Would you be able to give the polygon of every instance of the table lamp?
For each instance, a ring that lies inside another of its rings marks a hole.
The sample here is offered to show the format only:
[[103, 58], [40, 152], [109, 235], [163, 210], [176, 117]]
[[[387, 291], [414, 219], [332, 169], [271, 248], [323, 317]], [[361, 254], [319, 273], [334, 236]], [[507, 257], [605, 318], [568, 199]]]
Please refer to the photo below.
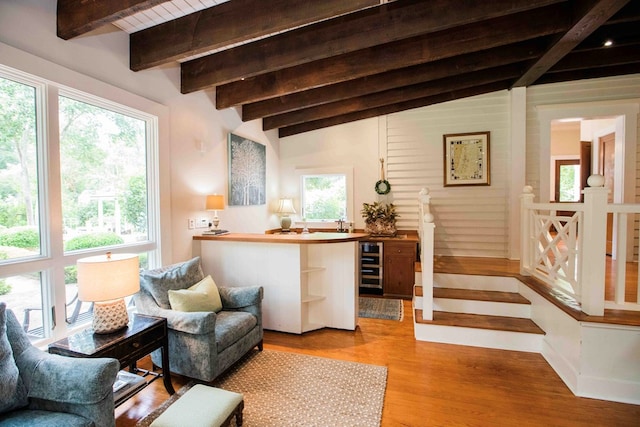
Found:
[[217, 210], [224, 210], [224, 200], [223, 195], [208, 195], [206, 199], [206, 210], [210, 211], [213, 210], [214, 212], [213, 225], [215, 227], [211, 230], [218, 230], [219, 220]]
[[281, 228], [283, 232], [290, 232], [291, 220], [288, 214], [295, 214], [296, 212], [294, 208], [292, 199], [283, 198], [279, 200], [279, 204], [277, 212], [282, 215], [281, 220]]
[[139, 258], [137, 254], [112, 254], [108, 251], [106, 255], [88, 257], [77, 260], [77, 272], [78, 296], [81, 301], [94, 302], [93, 327], [94, 333], [101, 334], [111, 333], [120, 330], [128, 325], [129, 320], [125, 302], [123, 298], [139, 291]]

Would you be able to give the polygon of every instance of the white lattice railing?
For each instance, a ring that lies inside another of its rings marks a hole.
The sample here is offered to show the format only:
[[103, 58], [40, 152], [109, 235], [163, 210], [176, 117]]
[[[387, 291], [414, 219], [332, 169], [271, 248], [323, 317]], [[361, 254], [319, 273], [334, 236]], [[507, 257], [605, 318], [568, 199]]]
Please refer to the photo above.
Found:
[[434, 218], [430, 211], [430, 197], [428, 188], [423, 188], [419, 193], [418, 201], [419, 205], [419, 229], [418, 229], [420, 241], [421, 283], [423, 292], [422, 301], [423, 320], [433, 320], [433, 271], [434, 249], [434, 233], [435, 225], [433, 221]]
[[[627, 240], [634, 237], [627, 232], [630, 219], [640, 212], [640, 204], [607, 204], [607, 189], [603, 187], [604, 181], [600, 175], [594, 175], [589, 178], [589, 187], [584, 190], [584, 203], [535, 203], [531, 187], [526, 187], [521, 197], [522, 244], [521, 259], [521, 274], [534, 276], [556, 289], [574, 297], [581, 305], [582, 311], [590, 315], [603, 315], [605, 308], [640, 310], [640, 299], [631, 302], [625, 300], [627, 285], [626, 269], [627, 265]], [[615, 238], [615, 274], [610, 275], [615, 280], [613, 299], [605, 300], [605, 270], [607, 213], [614, 213], [617, 232]], [[636, 286], [640, 292], [640, 282], [628, 286]]]

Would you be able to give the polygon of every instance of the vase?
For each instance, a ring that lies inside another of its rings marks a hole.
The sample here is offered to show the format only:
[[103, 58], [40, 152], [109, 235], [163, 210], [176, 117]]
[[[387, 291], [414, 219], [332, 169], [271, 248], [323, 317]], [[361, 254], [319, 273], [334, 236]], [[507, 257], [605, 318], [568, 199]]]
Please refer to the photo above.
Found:
[[390, 223], [379, 220], [374, 222], [365, 222], [365, 231], [373, 236], [395, 236], [397, 232], [395, 223]]

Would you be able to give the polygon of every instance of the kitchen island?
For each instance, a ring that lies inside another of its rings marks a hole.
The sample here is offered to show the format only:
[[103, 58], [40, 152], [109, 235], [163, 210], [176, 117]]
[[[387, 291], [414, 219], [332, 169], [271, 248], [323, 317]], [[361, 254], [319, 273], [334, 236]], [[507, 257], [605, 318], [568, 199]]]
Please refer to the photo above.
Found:
[[263, 312], [263, 325], [265, 329], [298, 334], [325, 327], [356, 330], [358, 315], [358, 262], [359, 241], [370, 236], [365, 233], [335, 233], [318, 232], [305, 234], [255, 234], [233, 233], [215, 236], [205, 235], [193, 237], [193, 255], [201, 257], [204, 274], [210, 274], [219, 286], [264, 286]]

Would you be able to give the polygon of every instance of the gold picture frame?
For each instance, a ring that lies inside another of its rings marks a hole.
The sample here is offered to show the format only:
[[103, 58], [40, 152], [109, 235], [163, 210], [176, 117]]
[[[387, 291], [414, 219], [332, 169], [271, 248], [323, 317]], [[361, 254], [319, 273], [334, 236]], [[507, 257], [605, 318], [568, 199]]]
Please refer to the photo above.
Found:
[[490, 131], [478, 132], [454, 134], [447, 134], [443, 135], [444, 159], [444, 186], [461, 186], [482, 185], [486, 186], [490, 185]]

